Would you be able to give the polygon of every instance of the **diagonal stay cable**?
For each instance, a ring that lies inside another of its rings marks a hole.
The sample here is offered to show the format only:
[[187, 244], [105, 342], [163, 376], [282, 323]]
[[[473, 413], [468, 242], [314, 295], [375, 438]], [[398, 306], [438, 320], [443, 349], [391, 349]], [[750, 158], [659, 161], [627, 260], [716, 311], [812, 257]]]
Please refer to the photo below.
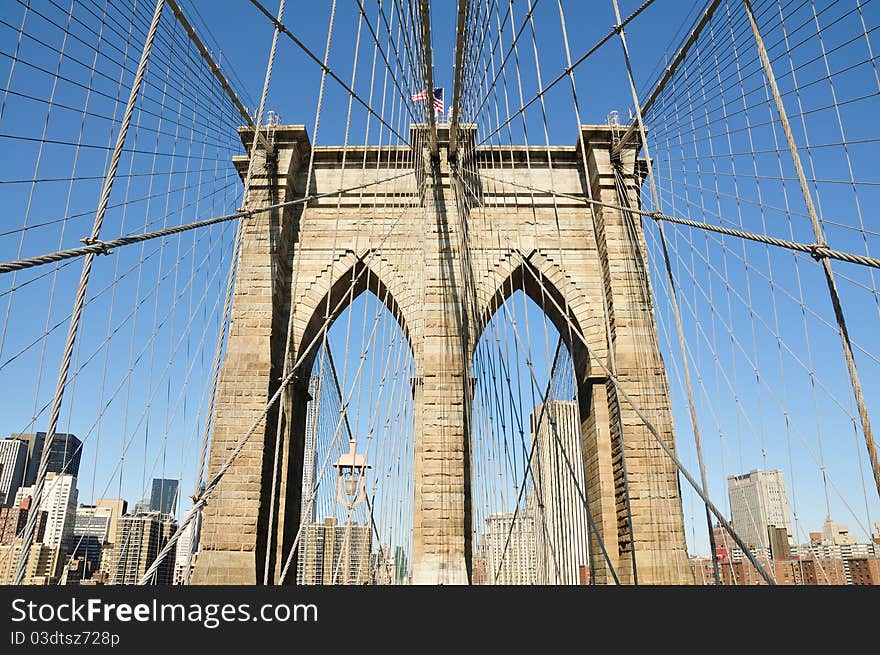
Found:
[[[177, 19], [197, 48], [202, 57], [208, 65], [212, 73], [246, 122], [249, 127], [256, 129], [254, 121], [248, 112], [211, 55], [199, 37], [194, 28], [186, 17], [176, 0], [167, 0], [169, 6]], [[273, 150], [263, 134], [256, 130], [258, 137], [264, 149], [268, 151]]]
[[[474, 112], [474, 116], [479, 116], [497, 83], [500, 76], [504, 70], [511, 54], [515, 53], [517, 44], [534, 11], [536, 10], [540, 0], [536, 0], [534, 4], [530, 7], [509, 46], [493, 78], [492, 82], [488, 87], [482, 100]], [[513, 1], [509, 0], [509, 6], [513, 7]], [[512, 30], [513, 24], [510, 25]]]
[[[641, 108], [643, 113], [647, 113], [667, 83], [674, 75], [678, 67], [685, 58], [690, 49], [699, 37], [702, 31], [711, 19], [721, 0], [712, 0], [707, 6], [698, 22], [670, 65], [666, 67], [664, 74], [658, 82], [650, 95]], [[632, 123], [615, 146], [613, 153], [617, 155], [622, 149], [633, 137], [640, 126], [637, 118]]]
[[[381, 46], [378, 34], [371, 23], [361, 0], [356, 0], [360, 11], [366, 25], [376, 45], [376, 51], [380, 54], [387, 70], [392, 70], [391, 64], [384, 49]], [[409, 96], [404, 92], [396, 75], [392, 75], [391, 80], [398, 92], [401, 98], [405, 101], [409, 100]], [[406, 70], [403, 64], [400, 60], [396, 47], [394, 51], [397, 67], [405, 76]], [[413, 122], [417, 122], [412, 110], [412, 102], [404, 102], [404, 106]]]

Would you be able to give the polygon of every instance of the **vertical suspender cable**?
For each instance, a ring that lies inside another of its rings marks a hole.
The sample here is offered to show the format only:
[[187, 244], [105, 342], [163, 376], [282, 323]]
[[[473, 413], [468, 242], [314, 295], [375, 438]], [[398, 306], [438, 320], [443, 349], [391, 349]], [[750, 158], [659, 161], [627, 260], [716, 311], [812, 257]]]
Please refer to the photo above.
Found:
[[[667, 278], [670, 289], [670, 298], [674, 316], [682, 360], [683, 370], [690, 414], [703, 489], [708, 493], [707, 477], [703, 455], [689, 367], [685, 347], [685, 341], [674, 277], [672, 272], [663, 225], [661, 221], [658, 226]], [[653, 204], [656, 211], [659, 211], [659, 197], [657, 192], [640, 103], [635, 86], [624, 30], [621, 26], [618, 31], [622, 46], [629, 83], [636, 113], [636, 119], [646, 159]], [[721, 584], [710, 509], [706, 505], [706, 515], [708, 536], [712, 553], [713, 570], [716, 586]], [[617, 0], [612, 0], [617, 24], [622, 20]]]
[[[833, 270], [828, 258], [822, 257], [821, 262], [840, 335], [844, 357], [861, 422], [865, 441], [878, 493], [880, 496], [880, 468], [869, 417], [842, 307]], [[767, 77], [797, 175], [799, 184], [817, 243], [820, 247], [825, 245], [825, 238], [807, 182], [799, 153], [765, 45], [749, 0], [743, 0], [748, 19], [756, 42], [759, 57]]]
[[[279, 468], [283, 417], [285, 408], [290, 400], [290, 389], [285, 385], [282, 389], [283, 396], [277, 411], [272, 484], [270, 498], [270, 509], [266, 545], [264, 575], [263, 585], [269, 585], [269, 577], [273, 536], [279, 532], [273, 529], [279, 484]], [[318, 138], [329, 56], [336, 13], [336, 2], [333, 0], [330, 9], [330, 14], [325, 46], [313, 134], [313, 141], [310, 149], [305, 190], [306, 195], [311, 187], [314, 170], [315, 146]], [[293, 336], [294, 306], [292, 301], [288, 312], [287, 331], [282, 369], [282, 379], [287, 379], [291, 376], [290, 357]], [[303, 207], [298, 223], [298, 231], [291, 243], [291, 248], [299, 246], [306, 212], [308, 207], [308, 202]], [[302, 259], [298, 257], [296, 268], [293, 272], [290, 287], [293, 293], [297, 288]], [[276, 22], [276, 38], [282, 26], [280, 15]]]
[[[246, 218], [240, 218], [237, 226], [233, 249], [233, 256], [230, 267], [225, 294], [223, 316], [219, 331], [213, 364], [213, 375], [200, 455], [197, 483], [193, 498], [197, 498], [203, 488], [208, 441], [219, 380], [224, 333], [229, 321], [234, 285]], [[255, 130], [249, 154], [248, 168], [242, 195], [242, 210], [246, 205], [252, 175], [257, 143], [261, 136], [260, 127], [265, 106], [277, 44], [279, 29], [276, 25], [273, 37], [260, 103], [255, 122], [249, 121]], [[191, 560], [196, 544], [191, 542], [185, 569], [187, 584], [191, 573]], [[283, 15], [285, 1], [281, 0], [279, 8], [278, 18], [279, 22]], [[266, 143], [265, 136], [261, 142]]]
[[[621, 464], [625, 495], [624, 496], [630, 545], [630, 556], [632, 567], [632, 580], [634, 585], [638, 585], [638, 573], [636, 547], [632, 514], [630, 489], [626, 458], [626, 447], [621, 404], [616, 388], [612, 385], [614, 400], [617, 410], [617, 420], [621, 457]], [[590, 184], [586, 150], [581, 127], [582, 123], [570, 51], [562, 0], [557, 0], [569, 78], [578, 131], [578, 139], [582, 165], [586, 180], [585, 189], [588, 200], [593, 200], [592, 188]], [[602, 295], [602, 299], [606, 338], [608, 346], [608, 364], [612, 372], [616, 375], [617, 371], [612, 329], [610, 323], [610, 309], [606, 293]], [[597, 253], [599, 252], [598, 229], [595, 205], [590, 204], [589, 210]], [[638, 250], [638, 244], [634, 239], [634, 247]]]
[[453, 85], [453, 102], [450, 110], [449, 145], [448, 151], [450, 158], [456, 154], [458, 137], [459, 119], [462, 90], [462, 69], [465, 64], [464, 60], [467, 37], [467, 19], [469, 14], [470, 4], [468, 0], [459, 0], [458, 5], [457, 31]]
[[430, 23], [430, 10], [428, 0], [420, 0], [420, 7], [422, 44], [423, 48], [424, 80], [425, 85], [424, 94], [425, 110], [429, 129], [430, 149], [432, 157], [438, 157], [438, 142], [436, 124], [436, 118], [434, 106], [433, 69]]
[[[275, 25], [261, 98], [257, 124], [255, 128], [251, 149], [247, 177], [245, 184], [245, 194], [248, 190], [253, 170], [253, 164], [255, 157], [262, 114], [264, 110], [272, 73], [281, 23], [285, 6], [285, 0], [281, 0]], [[271, 527], [273, 522], [275, 506], [274, 500], [270, 500], [267, 546], [263, 584], [268, 584], [269, 553], [272, 542], [272, 531]], [[274, 457], [275, 458], [273, 470], [273, 492], [276, 482], [278, 455], [278, 446], [276, 442]], [[275, 186], [276, 180], [270, 180], [270, 185]], [[267, 159], [272, 153], [266, 152]], [[242, 200], [246, 203], [246, 197]], [[275, 255], [271, 252], [270, 257]]]
[[[95, 254], [90, 253], [85, 256], [60, 367], [39, 468], [32, 498], [33, 511], [28, 515], [13, 584], [19, 585], [23, 583], [31, 545], [33, 541], [51, 448], [56, 432], [73, 353]], [[161, 16], [165, 1], [157, 0], [137, 70], [132, 85], [108, 171], [105, 178], [91, 234], [86, 243], [93, 243], [98, 240], [127, 134]]]

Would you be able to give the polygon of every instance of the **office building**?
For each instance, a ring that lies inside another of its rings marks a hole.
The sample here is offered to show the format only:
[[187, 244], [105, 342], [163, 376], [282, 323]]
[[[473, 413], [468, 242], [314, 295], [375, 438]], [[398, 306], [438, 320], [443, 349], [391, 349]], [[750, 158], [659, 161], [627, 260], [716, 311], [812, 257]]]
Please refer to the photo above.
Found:
[[865, 543], [859, 543], [846, 526], [839, 525], [831, 517], [827, 517], [825, 521], [821, 532], [810, 532], [810, 545], [802, 546], [797, 550], [801, 556], [834, 563], [833, 568], [841, 568], [843, 572], [843, 584], [856, 584], [850, 564], [853, 560], [868, 559], [876, 559], [880, 554], [880, 548], [872, 541]]
[[152, 484], [152, 489], [149, 507], [151, 511], [156, 511], [168, 515], [176, 515], [179, 481], [175, 479], [153, 479]]
[[793, 536], [789, 505], [782, 472], [778, 470], [768, 471], [754, 470], [745, 474], [728, 477], [728, 490], [733, 526], [740, 537], [749, 548], [758, 550], [756, 554], [765, 556], [770, 554], [770, 527], [785, 528], [790, 544]]
[[694, 579], [697, 586], [715, 585], [713, 566], [713, 562], [711, 557], [690, 557], [689, 561]]
[[536, 406], [530, 417], [531, 437], [534, 441], [534, 454], [531, 464], [532, 480], [531, 503], [535, 529], [535, 543], [537, 562], [536, 583], [541, 584], [579, 585], [580, 581], [580, 567], [589, 565], [587, 512], [585, 502], [585, 483], [577, 402], [556, 400]]
[[[140, 514], [122, 516], [118, 522], [115, 542], [111, 550], [109, 571], [111, 584], [130, 585], [138, 584], [176, 529], [176, 522], [168, 516], [156, 511]], [[176, 552], [172, 550], [162, 562], [151, 579], [151, 584], [168, 585], [172, 583]]]
[[[65, 557], [63, 551], [57, 547], [52, 547], [39, 543], [33, 543], [29, 551], [29, 555], [25, 567], [22, 583], [26, 585], [53, 585], [58, 584], [64, 569]], [[0, 585], [9, 585], [14, 584], [18, 561], [22, 548], [22, 540], [17, 538], [13, 544], [0, 547]]]
[[[0, 508], [0, 545], [10, 545], [23, 534], [32, 502], [31, 497], [25, 497], [19, 504], [8, 507]], [[38, 516], [35, 530], [34, 543], [43, 543], [48, 513], [42, 510]]]
[[850, 584], [857, 585], [880, 585], [880, 559], [869, 557], [854, 557], [849, 560]]
[[200, 509], [196, 514], [192, 522], [183, 529], [176, 545], [176, 554], [174, 568], [173, 585], [186, 584], [196, 562], [202, 522], [202, 513]]
[[394, 584], [401, 585], [409, 583], [409, 573], [408, 560], [406, 552], [402, 546], [397, 546], [394, 553], [395, 573]]
[[513, 512], [492, 515], [486, 518], [487, 563], [488, 573], [487, 584], [508, 585], [527, 585], [536, 583], [537, 575], [537, 565], [534, 518], [529, 511], [520, 510], [515, 516]]
[[[65, 474], [47, 473], [44, 485], [39, 509], [48, 513], [43, 544], [50, 547], [59, 548], [68, 543], [68, 539], [73, 533], [78, 494], [75, 476]], [[33, 497], [33, 487], [21, 487], [16, 494], [15, 504], [20, 505], [25, 499]]]
[[86, 568], [92, 571], [99, 569], [102, 550], [105, 544], [112, 543], [119, 518], [124, 513], [126, 504], [124, 500], [112, 499], [99, 499], [95, 505], [82, 505], [76, 509], [72, 536], [68, 540], [66, 544], [67, 553], [72, 557], [84, 559], [88, 564]]
[[857, 544], [858, 540], [850, 533], [849, 528], [838, 524], [832, 517], [828, 516], [824, 522], [821, 537], [822, 543], [840, 546], [849, 546]]
[[5, 506], [12, 505], [17, 491], [24, 482], [27, 462], [27, 443], [13, 437], [0, 441], [0, 505]]
[[135, 503], [134, 507], [131, 513], [134, 514], [144, 514], [154, 510], [151, 509], [151, 503], [150, 499], [143, 499]]
[[[75, 435], [66, 433], [56, 433], [52, 441], [48, 458], [47, 473], [66, 474], [74, 477], [78, 476], [80, 466], [82, 443]], [[38, 432], [34, 434], [26, 434], [14, 435], [14, 437], [28, 444], [28, 461], [24, 484], [29, 487], [36, 483], [39, 467], [45, 444], [46, 432]]]
[[481, 535], [476, 541], [473, 547], [471, 585], [482, 585], [491, 584], [488, 568], [488, 541], [486, 535]]
[[101, 508], [110, 508], [110, 522], [108, 528], [106, 540], [107, 543], [113, 543], [115, 539], [119, 519], [127, 513], [128, 504], [126, 500], [122, 499], [114, 499], [100, 498], [95, 501], [95, 506]]
[[[784, 560], [771, 560], [759, 557], [759, 562], [777, 586], [791, 586], [817, 585], [817, 564], [815, 560], [788, 559]], [[749, 586], [768, 584], [749, 561], [727, 561], [720, 566], [722, 585]], [[715, 585], [712, 557], [691, 557], [690, 561], [696, 585]]]
[[90, 562], [84, 558], [76, 556], [69, 556], [63, 568], [58, 584], [64, 586], [73, 586], [94, 584], [93, 577], [95, 570]]
[[370, 526], [357, 524], [339, 525], [336, 518], [328, 517], [321, 523], [312, 523], [304, 526], [303, 538], [300, 545], [301, 555], [298, 560], [298, 580], [301, 585], [355, 585], [367, 584], [371, 579], [371, 564], [370, 557], [372, 532]]
[[822, 585], [831, 585], [835, 586], [848, 584], [847, 579], [847, 568], [845, 565], [844, 560], [838, 557], [813, 557], [815, 558], [803, 560], [813, 562], [814, 570], [815, 584]]
[[771, 556], [774, 560], [787, 560], [791, 558], [791, 546], [789, 542], [789, 536], [787, 531], [784, 527], [768, 526], [768, 534], [770, 546]]
[[382, 545], [376, 552], [372, 553], [370, 557], [373, 583], [382, 586], [394, 584], [394, 556], [390, 547], [386, 545]]
[[316, 454], [319, 400], [321, 384], [321, 376], [310, 376], [308, 389], [309, 399], [306, 410], [306, 417], [304, 441], [301, 507], [301, 524], [314, 523], [316, 514], [314, 502], [309, 508], [308, 500], [312, 493], [314, 485], [316, 472]]

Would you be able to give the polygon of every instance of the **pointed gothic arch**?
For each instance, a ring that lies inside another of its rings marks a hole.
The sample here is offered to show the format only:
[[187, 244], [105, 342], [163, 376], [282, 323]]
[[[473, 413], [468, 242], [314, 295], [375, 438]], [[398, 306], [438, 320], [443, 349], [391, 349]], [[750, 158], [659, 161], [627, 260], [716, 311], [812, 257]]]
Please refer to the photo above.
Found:
[[349, 250], [330, 264], [319, 278], [307, 284], [306, 288], [297, 293], [303, 298], [293, 317], [293, 338], [295, 358], [303, 358], [298, 368], [301, 376], [309, 374], [317, 351], [323, 329], [329, 329], [354, 300], [369, 290], [380, 301], [395, 319], [403, 333], [415, 358], [416, 351], [412, 336], [416, 321], [412, 311], [414, 299], [412, 286], [407, 284], [390, 262], [374, 250], [365, 250], [359, 255]]
[[[601, 313], [596, 311], [597, 306], [601, 309], [601, 299], [590, 298], [571, 281], [562, 267], [551, 257], [535, 249], [527, 253], [511, 249], [493, 266], [494, 273], [484, 287], [478, 290], [478, 315], [473, 344], [475, 348], [489, 322], [509, 297], [517, 291], [521, 291], [537, 305], [551, 322], [561, 337], [572, 358], [576, 379], [582, 385], [591, 377], [604, 377], [599, 368], [591, 363], [591, 357], [604, 355], [607, 349]], [[577, 335], [579, 331], [583, 335], [596, 335], [590, 345], [593, 350], [589, 352]]]

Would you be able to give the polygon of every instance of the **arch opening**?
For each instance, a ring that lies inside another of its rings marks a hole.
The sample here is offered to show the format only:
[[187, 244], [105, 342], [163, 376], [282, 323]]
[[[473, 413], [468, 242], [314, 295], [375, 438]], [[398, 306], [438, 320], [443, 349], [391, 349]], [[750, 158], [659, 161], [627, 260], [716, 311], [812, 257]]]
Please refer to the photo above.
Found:
[[474, 347], [472, 370], [474, 385], [471, 420], [472, 468], [473, 584], [583, 584], [589, 582], [594, 568], [588, 523], [589, 507], [581, 433], [583, 413], [579, 397], [585, 393], [587, 353], [574, 338], [562, 312], [567, 307], [561, 294], [546, 279], [540, 286], [525, 264], [515, 269], [492, 297], [480, 321], [480, 337]]
[[[297, 497], [297, 550], [286, 577], [304, 585], [369, 584], [405, 584], [411, 575], [413, 498], [413, 386], [415, 363], [407, 326], [400, 304], [380, 277], [359, 259], [327, 292], [303, 330], [299, 346], [306, 354], [298, 372], [298, 389], [290, 405], [292, 457], [287, 474], [295, 488], [288, 490], [288, 498]], [[286, 536], [289, 553], [295, 534], [291, 529]], [[332, 317], [326, 330], [323, 317]]]

